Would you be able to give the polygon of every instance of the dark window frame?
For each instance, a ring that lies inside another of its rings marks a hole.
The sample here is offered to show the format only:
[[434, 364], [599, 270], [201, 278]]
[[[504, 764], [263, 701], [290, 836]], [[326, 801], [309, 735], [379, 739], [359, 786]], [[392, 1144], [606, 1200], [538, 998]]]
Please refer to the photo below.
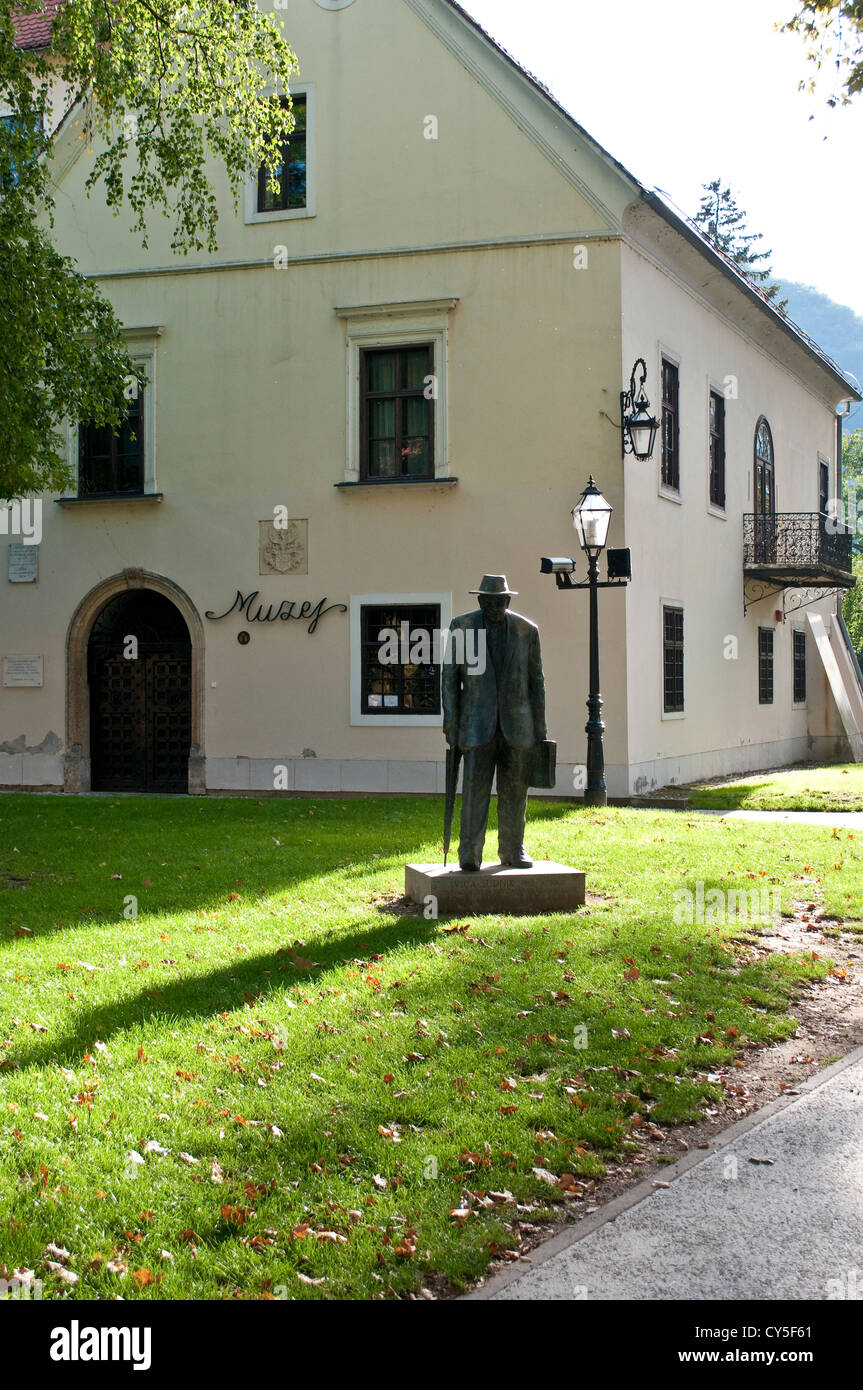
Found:
[[684, 609], [681, 605], [662, 604], [663, 667], [663, 714], [679, 714], [685, 712], [685, 640]]
[[775, 685], [774, 681], [775, 667], [775, 634], [772, 628], [758, 627], [758, 693], [760, 705], [773, 705], [775, 698]]
[[807, 701], [807, 673], [806, 650], [806, 635], [804, 630], [796, 628], [792, 630], [793, 675], [793, 704], [798, 705], [804, 705]]
[[829, 515], [828, 509], [830, 498], [830, 462], [826, 459], [819, 457], [819, 513], [822, 517]]
[[[775, 447], [771, 428], [768, 420], [762, 414], [757, 421], [753, 447], [753, 511], [756, 516], [771, 517], [776, 515], [776, 472]], [[765, 438], [769, 446], [768, 453], [759, 451], [759, 440]]]
[[[145, 411], [144, 398], [147, 387], [139, 387], [127, 414], [127, 425], [135, 417], [135, 438], [137, 445], [138, 485], [133, 488], [118, 487], [118, 472], [122, 459], [120, 447], [123, 437], [122, 432], [110, 432], [110, 454], [97, 454], [94, 447], [94, 432], [105, 428], [89, 422], [80, 423], [78, 429], [78, 449], [77, 494], [78, 498], [91, 497], [108, 497], [141, 496], [145, 495], [146, 477], [145, 431]], [[108, 457], [111, 487], [101, 488], [87, 486], [88, 479], [97, 464]]]
[[[306, 92], [298, 92], [292, 95], [293, 108], [296, 124], [288, 140], [282, 144], [280, 186], [278, 200], [268, 187], [270, 173], [262, 164], [258, 171], [255, 207], [258, 215], [299, 212], [308, 210], [308, 174], [309, 106]], [[303, 163], [305, 171], [305, 178], [302, 203], [291, 203], [291, 181], [290, 176], [291, 152], [293, 147], [296, 162], [296, 152], [299, 145], [303, 146]], [[299, 126], [298, 113], [299, 106], [303, 111], [302, 126]], [[288, 107], [287, 98], [280, 98], [281, 106]], [[268, 200], [272, 200], [272, 205], [268, 205]]]
[[671, 491], [680, 492], [680, 451], [679, 366], [669, 358], [662, 357], [662, 442], [661, 475], [662, 485]]
[[709, 400], [709, 499], [711, 505], [724, 511], [726, 503], [726, 403], [724, 395], [720, 392], [711, 390]]
[[[359, 472], [362, 483], [383, 484], [425, 482], [435, 479], [435, 398], [426, 396], [426, 388], [409, 388], [398, 385], [392, 390], [373, 392], [369, 390], [369, 367], [373, 356], [395, 354], [397, 358], [397, 383], [404, 379], [402, 365], [406, 354], [426, 349], [428, 356], [426, 378], [435, 376], [435, 342], [424, 341], [417, 343], [400, 343], [389, 346], [361, 347], [359, 368], [360, 448]], [[376, 475], [371, 472], [370, 408], [373, 403], [386, 400], [395, 400], [395, 432], [393, 445], [395, 461], [399, 460], [407, 436], [403, 426], [404, 416], [403, 401], [423, 399], [427, 407], [428, 433], [428, 461], [426, 470], [421, 473], [407, 473], [403, 471], [392, 475]]]
[[[431, 691], [431, 703], [424, 707], [406, 703], [406, 694], [422, 693], [422, 681], [415, 673], [422, 670], [422, 666], [394, 665], [381, 666], [376, 657], [382, 644], [379, 634], [384, 629], [395, 629], [401, 643], [402, 623], [408, 620], [412, 632], [427, 631], [433, 644], [434, 633], [441, 630], [441, 604], [404, 603], [397, 600], [391, 603], [371, 603], [362, 605], [360, 611], [360, 711], [363, 716], [377, 717], [406, 716], [435, 718], [442, 714], [441, 665], [434, 662], [434, 646], [425, 682], [426, 689]], [[396, 695], [397, 704], [386, 705], [385, 697]], [[381, 705], [370, 704], [371, 696], [380, 697]]]

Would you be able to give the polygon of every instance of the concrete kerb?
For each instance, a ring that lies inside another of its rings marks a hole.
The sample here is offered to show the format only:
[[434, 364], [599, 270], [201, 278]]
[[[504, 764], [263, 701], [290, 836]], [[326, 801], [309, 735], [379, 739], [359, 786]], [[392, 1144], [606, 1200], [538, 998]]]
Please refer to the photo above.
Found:
[[[621, 1194], [573, 1227], [569, 1227], [531, 1251], [529, 1263], [520, 1262], [492, 1276], [481, 1286], [462, 1296], [459, 1301], [481, 1301], [490, 1299], [504, 1288], [524, 1277], [533, 1269], [584, 1239], [601, 1227], [658, 1192], [651, 1177]], [[687, 1172], [776, 1114], [792, 1107], [808, 1093], [818, 1089], [863, 1058], [863, 1044], [800, 1084], [797, 1095], [783, 1095], [723, 1130], [704, 1150], [694, 1150], [685, 1155], [671, 1168], [664, 1169], [663, 1180], [672, 1185]]]

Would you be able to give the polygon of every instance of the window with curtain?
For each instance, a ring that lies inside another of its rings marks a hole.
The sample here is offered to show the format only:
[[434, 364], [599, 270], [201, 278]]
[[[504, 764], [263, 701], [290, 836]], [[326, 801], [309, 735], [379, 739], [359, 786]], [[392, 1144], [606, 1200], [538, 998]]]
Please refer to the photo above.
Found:
[[407, 481], [434, 478], [434, 348], [431, 343], [404, 347], [363, 349], [360, 359], [361, 425], [360, 452], [360, 476], [365, 481]]

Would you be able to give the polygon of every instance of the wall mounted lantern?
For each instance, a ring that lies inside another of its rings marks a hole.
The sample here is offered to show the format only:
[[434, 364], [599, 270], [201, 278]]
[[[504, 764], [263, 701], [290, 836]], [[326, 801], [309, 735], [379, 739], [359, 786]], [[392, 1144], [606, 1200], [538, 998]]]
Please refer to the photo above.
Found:
[[629, 390], [621, 393], [622, 456], [631, 453], [640, 461], [647, 461], [652, 457], [656, 436], [659, 429], [659, 421], [650, 415], [650, 403], [645, 390], [647, 371], [645, 360], [639, 357], [633, 367]]

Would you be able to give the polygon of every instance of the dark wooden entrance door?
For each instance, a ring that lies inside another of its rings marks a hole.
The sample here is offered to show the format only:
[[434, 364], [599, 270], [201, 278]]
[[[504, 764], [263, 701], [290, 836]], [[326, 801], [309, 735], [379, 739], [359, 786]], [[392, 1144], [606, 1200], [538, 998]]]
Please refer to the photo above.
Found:
[[94, 790], [181, 793], [188, 791], [188, 765], [191, 737], [191, 641], [181, 613], [165, 598], [150, 591], [133, 591], [111, 600], [95, 622], [89, 645], [89, 667], [91, 726], [91, 784]]

